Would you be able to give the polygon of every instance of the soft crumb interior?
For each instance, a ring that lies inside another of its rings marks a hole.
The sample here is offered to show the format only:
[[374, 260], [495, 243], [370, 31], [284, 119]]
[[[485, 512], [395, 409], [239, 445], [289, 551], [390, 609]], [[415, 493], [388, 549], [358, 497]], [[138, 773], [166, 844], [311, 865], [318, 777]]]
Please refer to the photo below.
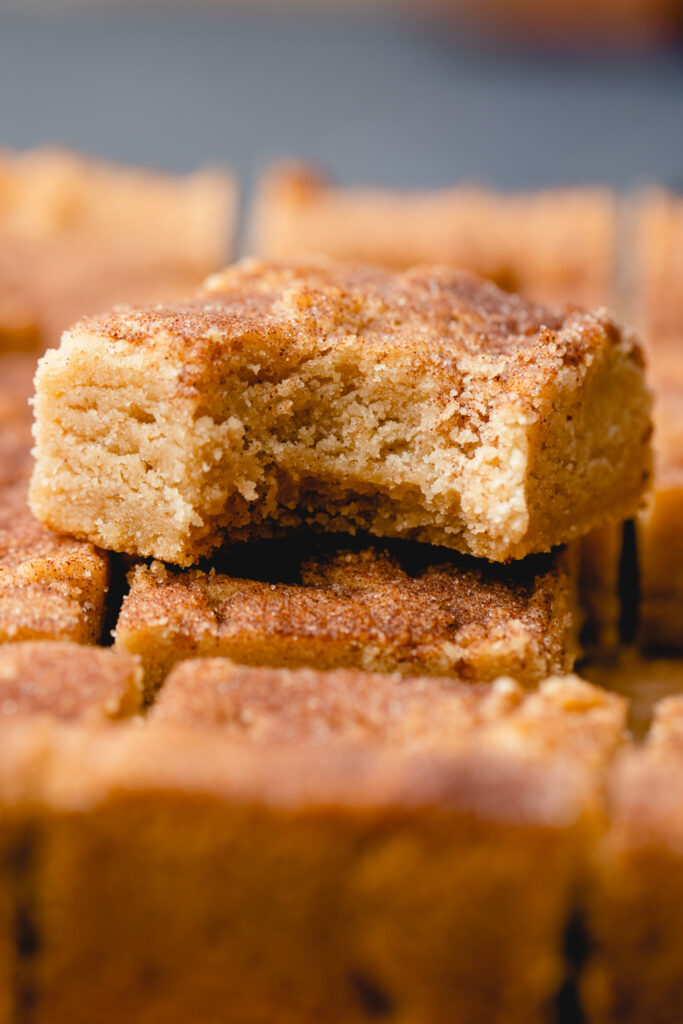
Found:
[[162, 374], [156, 381], [139, 358], [124, 359], [81, 354], [77, 373], [65, 352], [48, 353], [39, 374], [37, 406], [39, 459], [32, 490], [32, 507], [43, 520], [98, 540], [102, 545], [186, 564], [212, 549], [224, 533], [234, 539], [270, 534], [304, 524], [335, 530], [364, 529], [383, 536], [410, 536], [497, 558], [520, 539], [528, 526], [524, 491], [529, 423], [508, 401], [498, 410], [478, 410], [467, 393], [444, 393], [443, 383], [396, 359], [359, 368], [357, 348], [349, 354], [341, 347], [304, 362], [286, 376], [274, 379], [255, 366], [241, 366], [202, 410], [169, 397]]
[[[382, 535], [421, 536], [476, 548], [483, 533], [491, 547], [523, 534], [527, 522], [522, 489], [526, 464], [526, 440], [523, 422], [500, 423], [500, 417], [487, 418], [472, 407], [468, 396], [445, 393], [441, 382], [417, 374], [400, 360], [359, 368], [357, 360], [335, 350], [305, 362], [295, 375], [276, 381], [256, 375], [235, 379], [221, 415], [233, 415], [242, 424], [242, 497], [254, 503], [247, 513], [252, 521], [271, 519], [289, 525], [293, 516], [335, 529], [363, 528]], [[486, 499], [495, 479], [496, 505]]]

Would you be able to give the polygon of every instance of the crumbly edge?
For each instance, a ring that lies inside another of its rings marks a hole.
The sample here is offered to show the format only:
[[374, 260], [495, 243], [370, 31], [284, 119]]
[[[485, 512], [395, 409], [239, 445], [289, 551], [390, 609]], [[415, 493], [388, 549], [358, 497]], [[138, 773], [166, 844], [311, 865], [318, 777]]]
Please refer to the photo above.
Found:
[[157, 548], [161, 556], [173, 562], [187, 536], [200, 530], [201, 520], [195, 508], [202, 490], [193, 474], [203, 479], [217, 455], [222, 457], [231, 426], [215, 431], [206, 416], [194, 421], [191, 401], [172, 401], [177, 382], [176, 368], [165, 363], [154, 367], [141, 351], [129, 351], [126, 355], [105, 343], [104, 352], [97, 348], [97, 339], [86, 335], [81, 344], [50, 351], [42, 359], [36, 377], [35, 414], [36, 461], [29, 500], [34, 514], [48, 525], [82, 538], [98, 537], [98, 543], [107, 549], [144, 553]]

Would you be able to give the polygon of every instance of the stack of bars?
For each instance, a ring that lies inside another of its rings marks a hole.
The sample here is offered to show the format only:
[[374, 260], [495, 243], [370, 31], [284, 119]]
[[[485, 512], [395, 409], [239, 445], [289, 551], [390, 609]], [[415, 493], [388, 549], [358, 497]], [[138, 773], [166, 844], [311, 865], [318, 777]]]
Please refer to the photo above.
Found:
[[[506, 197], [464, 187], [420, 196], [340, 189], [309, 168], [286, 166], [270, 171], [256, 197], [248, 258], [227, 269], [235, 196], [230, 177], [217, 171], [174, 181], [53, 152], [5, 158], [7, 185], [0, 176], [0, 275], [12, 268], [0, 313], [0, 646], [0, 1024], [108, 1024], [116, 1021], [263, 1024], [447, 1024], [678, 1024], [683, 997], [683, 698], [683, 669], [673, 652], [683, 644], [683, 552], [676, 525], [683, 494], [680, 472], [683, 302], [683, 213], [674, 198], [652, 193], [627, 207], [600, 189]], [[654, 489], [647, 359], [656, 388]], [[648, 352], [605, 306], [639, 322]], [[33, 460], [28, 405], [37, 351], [44, 350], [35, 379]], [[137, 305], [65, 322], [129, 298]]]

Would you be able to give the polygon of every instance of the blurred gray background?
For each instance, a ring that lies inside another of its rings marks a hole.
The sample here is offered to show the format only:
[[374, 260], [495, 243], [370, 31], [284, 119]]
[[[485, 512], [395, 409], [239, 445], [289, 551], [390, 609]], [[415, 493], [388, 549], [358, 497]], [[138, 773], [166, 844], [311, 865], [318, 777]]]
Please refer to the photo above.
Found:
[[541, 51], [477, 41], [449, 27], [387, 10], [333, 12], [253, 12], [223, 8], [177, 9], [101, 8], [42, 11], [15, 4], [0, 8], [0, 146], [24, 147], [55, 140], [94, 154], [183, 172], [207, 162], [228, 162], [248, 183], [267, 160], [284, 155], [309, 156], [330, 166], [343, 181], [429, 187], [472, 178], [498, 187], [528, 187], [569, 182], [604, 182], [623, 187], [657, 180], [683, 188], [683, 52], [675, 47], [637, 53]]

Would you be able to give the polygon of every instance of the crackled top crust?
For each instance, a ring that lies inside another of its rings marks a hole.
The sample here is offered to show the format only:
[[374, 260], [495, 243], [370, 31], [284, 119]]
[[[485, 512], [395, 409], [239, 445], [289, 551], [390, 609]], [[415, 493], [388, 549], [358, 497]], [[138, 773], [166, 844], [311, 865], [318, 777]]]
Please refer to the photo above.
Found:
[[[623, 738], [624, 702], [575, 678], [549, 680], [538, 692], [524, 697], [510, 681], [478, 689], [474, 695], [453, 689], [455, 702], [468, 707], [448, 747], [387, 745], [382, 729], [368, 744], [311, 742], [311, 732], [296, 725], [297, 716], [306, 719], [307, 686], [315, 674], [325, 686], [321, 709], [310, 708], [311, 717], [336, 714], [326, 697], [330, 691], [345, 694], [343, 702], [363, 701], [362, 693], [354, 696], [355, 685], [393, 683], [380, 675], [361, 678], [355, 673], [288, 673], [230, 667], [228, 673], [243, 692], [245, 706], [251, 701], [249, 681], [258, 681], [252, 705], [268, 715], [274, 704], [263, 700], [264, 688], [291, 680], [300, 707], [289, 718], [295, 730], [275, 732], [263, 743], [244, 742], [234, 733], [182, 724], [183, 714], [150, 715], [144, 725], [100, 732], [54, 728], [55, 765], [46, 781], [50, 804], [63, 807], [89, 807], [96, 801], [126, 799], [126, 791], [153, 799], [190, 800], [208, 796], [235, 804], [264, 805], [305, 814], [323, 806], [331, 816], [351, 810], [404, 809], [420, 816], [431, 806], [518, 826], [543, 821], [562, 828], [599, 798], [601, 786], [596, 768], [610, 757]], [[185, 681], [217, 683], [222, 671], [218, 663], [201, 661], [184, 667]], [[392, 680], [394, 685], [409, 688], [418, 680]], [[545, 737], [549, 729], [554, 738], [551, 747]]]
[[534, 557], [510, 566], [478, 565], [473, 559], [453, 558], [444, 564], [430, 564], [424, 552], [421, 563], [405, 567], [387, 550], [371, 547], [307, 559], [300, 565], [299, 582], [273, 583], [196, 570], [173, 572], [157, 562], [136, 568], [130, 576], [131, 589], [117, 622], [117, 643], [130, 644], [130, 637], [148, 631], [144, 658], [153, 660], [161, 638], [172, 645], [190, 643], [196, 654], [221, 653], [252, 664], [310, 664], [327, 667], [361, 667], [393, 671], [456, 674], [465, 681], [489, 681], [502, 671], [515, 672], [526, 682], [538, 681], [539, 673], [571, 668], [575, 654], [567, 607], [570, 559], [566, 553]]
[[[116, 311], [105, 317], [82, 321], [79, 330], [105, 337], [111, 343], [147, 347], [182, 365], [181, 384], [188, 389], [206, 377], [206, 367], [222, 367], [237, 358], [268, 359], [267, 364], [255, 363], [251, 368], [255, 380], [289, 368], [309, 356], [343, 344], [348, 337], [361, 340], [364, 349], [389, 361], [397, 353], [415, 360], [415, 370], [428, 366], [466, 384], [469, 376], [488, 378], [491, 391], [501, 393], [513, 385], [517, 391], [533, 393], [558, 368], [583, 363], [598, 344], [622, 344], [625, 336], [608, 314], [569, 312], [537, 305], [503, 291], [465, 271], [444, 267], [423, 267], [396, 274], [377, 267], [340, 264], [320, 259], [289, 264], [246, 260], [208, 279], [201, 294], [185, 304]], [[628, 342], [642, 363], [641, 353], [630, 336]]]
[[371, 595], [372, 610], [386, 619], [389, 634], [397, 636], [411, 632], [417, 615], [420, 630], [436, 634], [477, 624], [488, 630], [499, 622], [519, 618], [542, 629], [546, 627], [551, 610], [551, 598], [559, 582], [563, 581], [571, 562], [567, 554], [533, 556], [521, 562], [505, 565], [483, 564], [472, 558], [453, 555], [437, 548], [395, 544], [391, 549], [375, 545], [366, 548], [344, 549], [306, 559], [301, 565], [301, 581], [304, 588], [329, 589], [330, 593], [356, 604], [360, 611], [363, 595]]

